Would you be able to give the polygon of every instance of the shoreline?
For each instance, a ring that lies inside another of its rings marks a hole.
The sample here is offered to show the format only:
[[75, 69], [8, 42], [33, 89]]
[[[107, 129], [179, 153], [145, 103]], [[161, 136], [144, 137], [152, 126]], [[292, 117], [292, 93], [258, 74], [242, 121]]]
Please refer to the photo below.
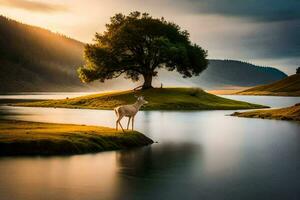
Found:
[[116, 150], [120, 150], [149, 145], [153, 143], [151, 139], [139, 132], [135, 131], [127, 131], [124, 133], [121, 131], [117, 131], [112, 128], [97, 126], [76, 125], [68, 124], [46, 123], [23, 121], [0, 119], [0, 156], [17, 156], [36, 155], [41, 156], [64, 155], [72, 155], [90, 153], [95, 153], [103, 151]]
[[300, 103], [298, 103], [293, 106], [275, 109], [262, 110], [258, 110], [243, 112], [235, 112], [230, 115], [231, 116], [243, 117], [248, 118], [257, 118], [266, 119], [283, 120], [300, 122]]

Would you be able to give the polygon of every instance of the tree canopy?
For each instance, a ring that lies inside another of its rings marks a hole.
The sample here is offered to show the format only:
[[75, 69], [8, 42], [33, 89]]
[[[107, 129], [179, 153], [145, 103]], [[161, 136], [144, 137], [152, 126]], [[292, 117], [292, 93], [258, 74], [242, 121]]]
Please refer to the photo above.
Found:
[[296, 74], [300, 74], [300, 68], [299, 66], [296, 70]]
[[83, 82], [90, 82], [96, 80], [103, 82], [108, 79], [116, 78], [124, 74], [125, 78], [129, 78], [137, 82], [142, 76], [144, 81], [142, 89], [152, 88], [152, 77], [157, 75], [157, 69], [161, 68], [165, 68], [170, 71], [176, 70], [185, 78], [199, 75], [208, 66], [207, 51], [196, 44], [192, 44], [189, 38], [189, 33], [183, 30], [177, 25], [171, 22], [167, 22], [164, 18], [152, 18], [148, 13], [133, 12], [126, 16], [122, 14], [117, 14], [110, 19], [110, 23], [106, 25], [106, 30], [102, 33], [96, 33], [93, 43], [85, 45], [85, 64], [78, 69], [79, 76]]

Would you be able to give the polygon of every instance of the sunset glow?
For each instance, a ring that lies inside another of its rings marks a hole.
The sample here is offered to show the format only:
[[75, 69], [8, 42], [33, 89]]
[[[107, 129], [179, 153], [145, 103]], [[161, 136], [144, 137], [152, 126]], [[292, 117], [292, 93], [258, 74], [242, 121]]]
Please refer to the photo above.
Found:
[[35, 0], [0, 0], [0, 13], [5, 16], [25, 23], [43, 27], [52, 31], [61, 33], [84, 42], [91, 42], [95, 32], [101, 32], [105, 30], [105, 25], [114, 14], [121, 12], [127, 14], [132, 11], [148, 12], [155, 17], [159, 17], [163, 16], [167, 19], [175, 22], [190, 32], [192, 41], [200, 45], [209, 50], [209, 58], [228, 59], [235, 59], [247, 61], [260, 65], [267, 65], [277, 67], [291, 75], [300, 61], [299, 44], [299, 31], [300, 17], [296, 10], [300, 5], [297, 1], [276, 1], [271, 8], [267, 7], [269, 0], [264, 0], [257, 4], [251, 4], [251, 0], [243, 1], [243, 4], [237, 3], [233, 4], [229, 0], [225, 0], [220, 3], [216, 1], [191, 0], [187, 1], [169, 0], [161, 1], [115, 0], [117, 1], [101, 0], [91, 0], [87, 1], [79, 0], [66, 0], [62, 1], [56, 0], [45, 0], [41, 1]]

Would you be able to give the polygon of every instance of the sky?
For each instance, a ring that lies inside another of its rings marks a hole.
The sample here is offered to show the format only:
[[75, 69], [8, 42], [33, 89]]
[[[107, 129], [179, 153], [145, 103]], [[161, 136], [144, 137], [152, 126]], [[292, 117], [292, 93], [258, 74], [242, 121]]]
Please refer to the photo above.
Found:
[[84, 42], [92, 42], [95, 32], [103, 32], [105, 29], [105, 24], [109, 22], [110, 17], [117, 13], [122, 13], [127, 14], [133, 11], [147, 12], [154, 17], [162, 17], [179, 25], [190, 33], [191, 41], [208, 50], [209, 58], [216, 59], [233, 59], [246, 61], [259, 65], [276, 67], [288, 74], [294, 74], [296, 70], [300, 65], [300, 0], [184, 0], [74, 0], [0, 0], [0, 14], [25, 23], [35, 25], [49, 29], [54, 32], [58, 32]]

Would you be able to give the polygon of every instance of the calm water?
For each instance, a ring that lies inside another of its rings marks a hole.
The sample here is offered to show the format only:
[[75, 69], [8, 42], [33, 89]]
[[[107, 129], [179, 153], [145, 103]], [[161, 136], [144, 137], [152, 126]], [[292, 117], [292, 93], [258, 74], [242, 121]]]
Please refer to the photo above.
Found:
[[[294, 122], [239, 118], [226, 116], [234, 111], [165, 112], [139, 112], [136, 122], [136, 128], [159, 143], [146, 147], [123, 151], [114, 151], [76, 156], [0, 158], [0, 199], [10, 200], [45, 199], [53, 200], [58, 199], [70, 200], [83, 199], [94, 200], [102, 199], [106, 200], [115, 199], [210, 199], [214, 200], [223, 199], [227, 200], [256, 199], [284, 199], [293, 200], [300, 199], [300, 124]], [[114, 116], [112, 111], [40, 108], [29, 108], [1, 106], [0, 111], [2, 118], [48, 122], [114, 126]], [[277, 97], [227, 96], [231, 98], [278, 107], [291, 105], [300, 102], [300, 98]]]

